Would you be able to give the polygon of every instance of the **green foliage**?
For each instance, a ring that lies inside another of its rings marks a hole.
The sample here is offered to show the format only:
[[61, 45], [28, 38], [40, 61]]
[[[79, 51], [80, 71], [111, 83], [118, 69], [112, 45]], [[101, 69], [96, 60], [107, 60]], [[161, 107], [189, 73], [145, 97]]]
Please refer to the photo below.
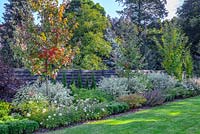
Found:
[[73, 73], [70, 83], [70, 85], [75, 85], [76, 83], [75, 82], [74, 75]]
[[67, 87], [67, 81], [66, 74], [64, 72], [62, 76], [62, 81], [63, 87]]
[[42, 122], [40, 121], [43, 120], [42, 116], [45, 115], [43, 114], [50, 110], [50, 103], [49, 103], [46, 101], [29, 101], [27, 102], [23, 102], [16, 106], [15, 109], [20, 111], [23, 116], [30, 119], [38, 122], [38, 123]]
[[71, 44], [74, 44], [80, 46], [80, 53], [75, 56], [74, 63], [75, 67], [81, 69], [97, 70], [106, 69], [106, 67], [104, 63], [103, 62], [102, 57], [108, 57], [110, 53], [111, 49], [110, 43], [106, 41], [104, 37], [104, 33], [107, 28], [109, 24], [107, 17], [105, 16], [105, 12], [103, 8], [99, 4], [95, 4], [92, 0], [72, 0], [70, 4], [70, 8], [66, 10], [66, 16], [74, 16], [79, 25], [79, 26], [76, 30], [72, 39], [71, 40]]
[[130, 95], [124, 96], [120, 96], [117, 100], [121, 102], [126, 102], [130, 107], [131, 108], [136, 108], [140, 107], [144, 104], [145, 104], [146, 100], [147, 99], [142, 96], [143, 95], [136, 94], [132, 94]]
[[167, 14], [166, 8], [165, 7], [166, 1], [164, 0], [150, 0], [152, 1], [146, 0], [115, 0], [123, 5], [124, 5], [124, 9], [120, 12], [125, 17], [129, 17], [134, 24], [136, 24], [141, 27], [144, 28], [145, 25], [149, 22], [151, 22], [158, 19], [164, 18]]
[[200, 6], [200, 1], [198, 0], [184, 0], [183, 4], [178, 10], [178, 22], [181, 26], [181, 27], [186, 34], [189, 38], [189, 42], [191, 43], [191, 47], [190, 48], [192, 56], [194, 61], [193, 63], [194, 67], [194, 71], [196, 72], [196, 75], [198, 75], [200, 74], [199, 69], [200, 66], [199, 65], [200, 43], [200, 20], [199, 13], [200, 9], [199, 4]]
[[96, 82], [96, 81], [94, 73], [92, 74], [92, 78], [91, 87], [89, 88], [94, 89], [96, 89], [96, 85], [97, 87]]
[[94, 100], [88, 99], [84, 99], [86, 100], [79, 100], [75, 103], [77, 104], [72, 105], [69, 107], [65, 107], [61, 108], [58, 110], [49, 109], [49, 110], [42, 113], [38, 113], [38, 120], [41, 126], [41, 127], [48, 128], [56, 128], [60, 126], [72, 125], [77, 123], [89, 120], [95, 120], [100, 119], [109, 115], [114, 114], [120, 113], [125, 111], [129, 109], [129, 107], [127, 103], [113, 102], [108, 102], [100, 103]]
[[80, 99], [84, 100], [89, 98], [93, 100], [98, 100], [100, 102], [108, 102], [113, 100], [113, 96], [109, 95], [102, 91], [97, 89], [90, 89], [92, 90], [84, 89], [83, 88], [81, 89], [74, 87], [72, 87], [73, 94], [75, 98], [75, 100], [80, 100]]
[[130, 108], [128, 104], [123, 102], [111, 102], [107, 104], [106, 107], [110, 114], [115, 114], [124, 112], [128, 110], [130, 109], [128, 108]]
[[9, 133], [7, 134], [30, 134], [32, 133], [39, 128], [39, 124], [37, 122], [28, 120], [18, 120], [20, 121], [16, 121], [6, 122], [6, 124], [8, 125]]
[[177, 88], [172, 88], [168, 89], [165, 91], [166, 97], [166, 101], [173, 101], [175, 99], [181, 99], [191, 97], [195, 95], [196, 95], [195, 91], [190, 89], [189, 90], [183, 87], [175, 87]]
[[90, 88], [89, 83], [90, 85], [89, 80], [87, 75], [85, 86], [86, 89], [89, 89]]
[[8, 121], [2, 124], [1, 122], [0, 125], [0, 133], [3, 134], [31, 134], [39, 128], [39, 124], [37, 122], [28, 120], [26, 119], [22, 119], [24, 120], [20, 120]]
[[3, 134], [9, 134], [9, 130], [8, 125], [0, 123], [0, 133]]
[[[121, 38], [122, 42], [119, 46], [119, 55], [116, 60], [117, 64], [117, 67], [116, 67], [123, 76], [128, 78], [128, 80], [131, 78], [132, 70], [136, 70], [141, 69], [142, 66], [143, 68], [143, 59], [141, 54], [140, 51], [141, 42], [137, 35], [138, 31], [136, 27], [136, 26], [129, 22], [123, 22], [123, 21], [119, 24], [124, 23], [122, 26], [118, 26], [116, 29], [121, 27], [122, 28], [121, 30], [125, 32], [119, 33], [119, 35]], [[130, 34], [126, 34], [129, 33], [130, 30]]]
[[81, 73], [79, 73], [78, 76], [77, 86], [78, 88], [82, 88], [82, 80]]
[[11, 111], [11, 107], [12, 108], [10, 103], [0, 101], [0, 121], [2, 117], [3, 119], [4, 116], [8, 116]]
[[156, 39], [156, 44], [163, 58], [162, 65], [167, 72], [171, 75], [174, 75], [177, 79], [182, 80], [184, 71], [186, 70], [187, 76], [191, 75], [193, 67], [192, 66], [192, 62], [189, 49], [186, 46], [187, 42], [188, 42], [187, 38], [180, 30], [175, 24], [168, 22], [170, 23], [166, 22], [161, 30], [163, 34], [162, 33], [162, 37], [161, 42], [157, 40]]

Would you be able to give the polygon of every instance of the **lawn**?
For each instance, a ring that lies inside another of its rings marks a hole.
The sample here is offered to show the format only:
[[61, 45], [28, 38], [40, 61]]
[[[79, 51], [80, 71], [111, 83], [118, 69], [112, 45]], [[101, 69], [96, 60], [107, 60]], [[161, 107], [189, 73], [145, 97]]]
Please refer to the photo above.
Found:
[[161, 106], [146, 110], [141, 111], [136, 113], [131, 113], [120, 117], [107, 119], [108, 120], [103, 120], [95, 122], [92, 122], [70, 128], [68, 128], [61, 130], [53, 131], [45, 134], [200, 134], [200, 97], [195, 97], [193, 98], [184, 100], [171, 103]]

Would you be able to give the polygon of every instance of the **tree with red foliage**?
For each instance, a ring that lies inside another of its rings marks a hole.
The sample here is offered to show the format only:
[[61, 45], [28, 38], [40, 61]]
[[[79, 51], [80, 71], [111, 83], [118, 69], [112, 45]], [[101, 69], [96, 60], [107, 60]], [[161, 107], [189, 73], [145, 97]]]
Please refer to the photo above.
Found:
[[[58, 6], [58, 0], [37, 0], [39, 1], [31, 0], [27, 0], [32, 10], [38, 13], [41, 19], [40, 25], [36, 25], [32, 23], [27, 22], [18, 26], [15, 35], [17, 43], [13, 49], [16, 56], [20, 56], [23, 62], [28, 69], [34, 74], [45, 76], [46, 80], [46, 83], [48, 83], [48, 78], [50, 77], [55, 79], [59, 70], [64, 66], [69, 66], [72, 62], [72, 61], [77, 49], [72, 47], [69, 42], [73, 35], [73, 31], [77, 28], [77, 24], [72, 17], [63, 17], [64, 10], [69, 7], [69, 3], [65, 2]], [[47, 85], [47, 95], [48, 93], [48, 84]]]

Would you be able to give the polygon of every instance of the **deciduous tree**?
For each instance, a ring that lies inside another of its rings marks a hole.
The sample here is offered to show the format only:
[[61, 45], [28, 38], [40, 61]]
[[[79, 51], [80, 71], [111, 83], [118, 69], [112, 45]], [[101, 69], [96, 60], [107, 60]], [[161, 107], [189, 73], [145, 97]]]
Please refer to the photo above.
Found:
[[98, 70], [105, 69], [107, 68], [103, 61], [104, 57], [109, 57], [111, 49], [111, 45], [110, 44], [105, 38], [105, 34], [104, 34], [109, 25], [109, 22], [106, 16], [105, 17], [105, 12], [104, 8], [90, 0], [72, 0], [70, 8], [66, 10], [65, 15], [67, 16], [71, 16], [71, 15], [75, 17], [79, 25], [79, 26], [76, 30], [73, 37], [70, 42], [74, 45], [80, 46], [81, 51], [80, 52], [80, 53], [76, 55], [74, 62], [75, 68], [83, 69]]
[[[33, 0], [28, 0], [31, 7], [34, 11], [38, 12], [41, 18], [41, 22], [40, 26], [29, 23], [29, 20], [25, 23], [21, 25], [18, 25], [16, 34], [15, 35], [17, 42], [13, 49], [16, 55], [21, 57], [24, 64], [32, 73], [42, 75], [46, 77], [47, 84], [49, 76], [55, 80], [58, 70], [64, 66], [69, 66], [72, 62], [72, 60], [75, 54], [75, 51], [69, 43], [70, 40], [73, 35], [73, 32], [77, 25], [74, 21], [67, 18], [67, 16], [64, 17], [64, 10], [69, 7], [68, 3], [63, 3], [59, 6], [57, 0], [41, 0], [37, 1]], [[47, 95], [48, 93], [48, 83], [47, 85]]]

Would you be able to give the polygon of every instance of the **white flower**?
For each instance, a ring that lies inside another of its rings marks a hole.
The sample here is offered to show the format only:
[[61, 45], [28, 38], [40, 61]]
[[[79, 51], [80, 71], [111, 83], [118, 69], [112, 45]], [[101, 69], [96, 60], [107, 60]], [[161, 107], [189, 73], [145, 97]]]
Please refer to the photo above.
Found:
[[62, 116], [62, 113], [59, 113], [59, 116]]
[[53, 114], [53, 116], [56, 116], [56, 114]]
[[41, 121], [40, 125], [44, 124], [42, 123]]
[[56, 104], [57, 102], [55, 99], [54, 103]]
[[30, 117], [32, 115], [29, 113], [27, 113], [27, 117]]
[[45, 109], [43, 109], [42, 113], [44, 113], [48, 110]]
[[104, 107], [103, 109], [102, 107], [102, 111], [105, 111]]
[[48, 118], [51, 118], [51, 116], [48, 116]]

